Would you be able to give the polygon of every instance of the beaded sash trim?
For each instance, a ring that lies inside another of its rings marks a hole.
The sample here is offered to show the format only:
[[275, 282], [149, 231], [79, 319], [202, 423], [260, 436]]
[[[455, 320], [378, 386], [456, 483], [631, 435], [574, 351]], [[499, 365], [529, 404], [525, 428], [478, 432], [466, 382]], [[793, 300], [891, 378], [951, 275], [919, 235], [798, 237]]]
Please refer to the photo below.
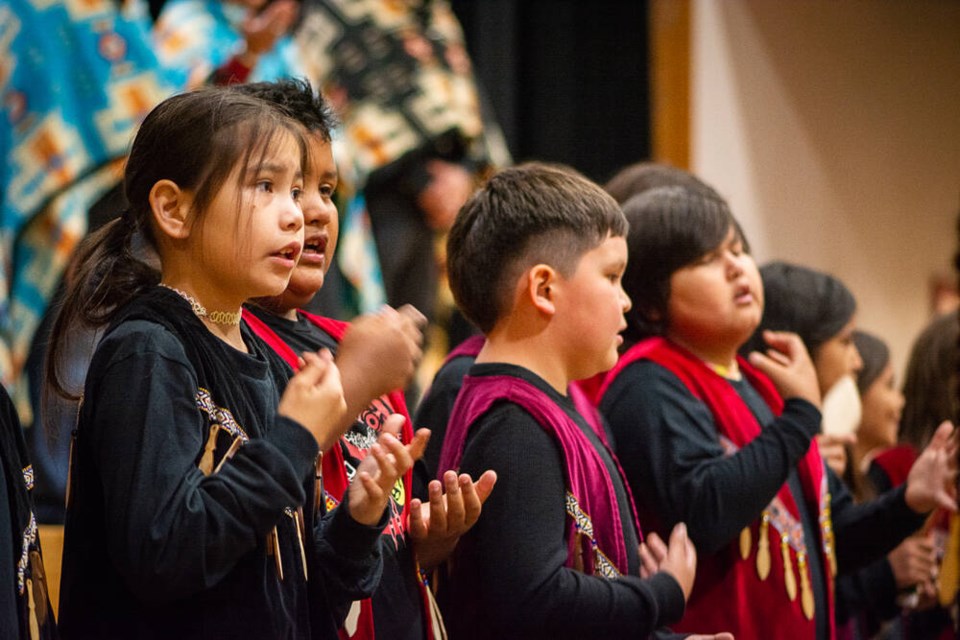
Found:
[[589, 516], [581, 507], [575, 496], [568, 491], [565, 498], [566, 512], [573, 519], [577, 533], [588, 537], [594, 556], [594, 571], [596, 575], [609, 579], [613, 579], [622, 576], [614, 564], [599, 548], [595, 539], [592, 521]]
[[[784, 583], [788, 598], [792, 601], [796, 601], [798, 593], [797, 577], [794, 572], [790, 549], [795, 553], [802, 610], [807, 619], [813, 620], [815, 606], [808, 564], [810, 560], [801, 522], [790, 512], [779, 496], [775, 496], [760, 517], [755, 561], [759, 578], [765, 581], [769, 575], [771, 563], [770, 536], [769, 529], [774, 529], [773, 539], [779, 542], [780, 553], [783, 564]], [[828, 491], [825, 472], [819, 488], [819, 521], [823, 549], [830, 566], [831, 577], [836, 577], [836, 561], [830, 510], [831, 497]], [[742, 560], [748, 561], [751, 551], [751, 526], [747, 525], [740, 534], [740, 553]], [[738, 446], [721, 434], [720, 443], [727, 457], [738, 451]]]
[[29, 522], [22, 535], [22, 539], [21, 556], [17, 565], [17, 585], [19, 595], [23, 595], [26, 587], [26, 575], [29, 564], [29, 556], [31, 548], [36, 547], [38, 529], [36, 520], [33, 513], [31, 513]]

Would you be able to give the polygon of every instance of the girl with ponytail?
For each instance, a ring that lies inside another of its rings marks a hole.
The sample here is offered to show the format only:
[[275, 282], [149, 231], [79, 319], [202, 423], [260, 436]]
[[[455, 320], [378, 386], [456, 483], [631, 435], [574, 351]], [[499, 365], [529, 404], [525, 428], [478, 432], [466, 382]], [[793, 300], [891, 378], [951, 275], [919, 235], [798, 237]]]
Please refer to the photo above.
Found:
[[[102, 332], [84, 383], [71, 461], [60, 604], [63, 638], [292, 638], [333, 637], [349, 602], [370, 593], [380, 572], [378, 540], [390, 488], [423, 449], [424, 435], [404, 448], [394, 436], [383, 436], [335, 515], [323, 518], [315, 501], [319, 453], [332, 444], [345, 406], [338, 371], [328, 353], [304, 353], [297, 375], [241, 322], [240, 307], [248, 298], [277, 295], [285, 289], [303, 246], [303, 217], [299, 203], [305, 143], [301, 127], [262, 101], [225, 90], [207, 89], [168, 98], [146, 117], [133, 143], [123, 183], [130, 210], [87, 240], [78, 256], [54, 328], [47, 374], [50, 389], [69, 396], [58, 363], [77, 327]], [[323, 573], [337, 579], [307, 582], [320, 554], [341, 564]]]

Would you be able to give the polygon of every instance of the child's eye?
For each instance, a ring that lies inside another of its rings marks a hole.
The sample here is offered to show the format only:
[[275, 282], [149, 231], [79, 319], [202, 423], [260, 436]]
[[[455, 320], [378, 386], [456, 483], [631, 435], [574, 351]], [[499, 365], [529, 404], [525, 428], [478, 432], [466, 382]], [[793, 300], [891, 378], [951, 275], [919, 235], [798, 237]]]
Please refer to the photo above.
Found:
[[711, 252], [704, 255], [699, 259], [698, 264], [706, 265], [716, 260], [720, 255], [716, 252]]
[[273, 192], [273, 185], [271, 181], [265, 180], [261, 180], [256, 183], [256, 187], [258, 191], [269, 193]]
[[322, 184], [319, 189], [321, 196], [328, 199], [332, 197], [335, 190], [333, 186], [326, 184]]
[[292, 197], [295, 202], [299, 202], [301, 200], [303, 193], [303, 189], [299, 187], [294, 187], [291, 192]]

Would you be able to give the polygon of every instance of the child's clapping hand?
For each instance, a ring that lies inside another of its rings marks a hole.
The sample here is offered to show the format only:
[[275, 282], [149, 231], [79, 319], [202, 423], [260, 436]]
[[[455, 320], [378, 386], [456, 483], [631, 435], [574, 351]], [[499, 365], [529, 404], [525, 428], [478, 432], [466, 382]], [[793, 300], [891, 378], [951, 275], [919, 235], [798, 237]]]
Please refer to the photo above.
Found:
[[807, 400], [819, 408], [821, 404], [821, 396], [815, 367], [800, 337], [793, 332], [763, 331], [764, 340], [770, 348], [764, 353], [756, 351], [749, 354], [750, 363], [771, 379], [782, 397], [786, 399], [797, 397]]
[[676, 579], [684, 594], [684, 600], [688, 599], [692, 590], [696, 571], [697, 557], [695, 548], [687, 533], [686, 524], [680, 522], [672, 529], [668, 547], [656, 533], [651, 533], [646, 537], [646, 541], [640, 545], [639, 550], [641, 562], [641, 577], [647, 578], [660, 571], [668, 573]]
[[281, 398], [278, 408], [279, 414], [295, 420], [305, 427], [315, 438], [321, 451], [328, 449], [340, 436], [337, 426], [346, 411], [346, 407], [339, 371], [329, 351], [323, 350], [317, 353], [303, 353], [298, 373], [291, 378]]
[[412, 467], [415, 461], [422, 456], [430, 436], [430, 431], [426, 429], [418, 430], [410, 444], [404, 446], [398, 438], [405, 418], [398, 414], [393, 414], [386, 420], [377, 443], [372, 446], [369, 452], [357, 468], [357, 473], [348, 490], [348, 503], [350, 515], [358, 523], [370, 526], [375, 525], [381, 518], [390, 498], [391, 492], [398, 479]]
[[423, 329], [427, 319], [411, 305], [405, 305], [397, 310], [385, 305], [378, 313], [361, 316], [354, 320], [345, 334], [337, 356], [337, 362], [342, 374], [349, 407], [357, 409], [352, 415], [356, 415], [372, 400], [395, 389], [406, 388], [422, 355]]

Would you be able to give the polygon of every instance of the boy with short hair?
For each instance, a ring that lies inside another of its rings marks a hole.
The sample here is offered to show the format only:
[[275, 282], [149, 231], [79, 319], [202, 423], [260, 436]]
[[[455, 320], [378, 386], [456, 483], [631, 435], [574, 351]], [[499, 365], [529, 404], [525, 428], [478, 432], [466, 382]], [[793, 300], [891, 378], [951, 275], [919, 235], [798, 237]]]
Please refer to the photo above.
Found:
[[[673, 530], [668, 547], [654, 535], [639, 553], [640, 533], [630, 495], [596, 412], [583, 416], [567, 393], [570, 382], [606, 370], [615, 363], [629, 300], [619, 284], [627, 260], [625, 219], [615, 201], [587, 179], [557, 168], [529, 164], [502, 171], [468, 201], [457, 218], [448, 239], [448, 268], [451, 288], [461, 311], [483, 331], [487, 338], [455, 404], [439, 465], [472, 474], [489, 468], [498, 472], [499, 484], [473, 529], [462, 537], [440, 582], [440, 596], [452, 637], [646, 637], [659, 627], [680, 619], [693, 579], [697, 557], [682, 525]], [[641, 579], [641, 553], [645, 572]]]
[[[364, 457], [383, 455], [376, 438], [392, 413], [406, 418], [401, 438], [404, 443], [424, 435], [413, 431], [401, 388], [409, 382], [421, 353], [423, 315], [409, 305], [396, 310], [386, 306], [377, 314], [361, 317], [350, 324], [302, 311], [322, 287], [335, 252], [338, 233], [338, 212], [332, 198], [339, 180], [329, 138], [334, 119], [324, 99], [305, 81], [285, 80], [238, 86], [234, 89], [272, 103], [306, 127], [308, 145], [301, 202], [305, 227], [304, 249], [285, 292], [274, 298], [259, 299], [245, 309], [244, 317], [253, 331], [296, 369], [298, 353], [330, 349], [341, 372], [347, 409], [340, 433], [343, 437], [322, 455], [323, 497], [325, 510], [336, 507], [346, 497], [348, 485], [361, 479], [356, 472]], [[449, 472], [427, 488], [429, 503], [413, 498], [409, 471], [393, 486], [385, 521], [380, 523], [383, 572], [372, 598], [354, 603], [343, 627], [346, 637], [427, 640], [444, 637], [441, 618], [431, 605], [421, 575], [446, 557], [463, 531], [473, 524], [497, 478], [488, 472], [475, 483], [469, 477]], [[336, 576], [324, 575], [325, 580], [336, 581]]]

